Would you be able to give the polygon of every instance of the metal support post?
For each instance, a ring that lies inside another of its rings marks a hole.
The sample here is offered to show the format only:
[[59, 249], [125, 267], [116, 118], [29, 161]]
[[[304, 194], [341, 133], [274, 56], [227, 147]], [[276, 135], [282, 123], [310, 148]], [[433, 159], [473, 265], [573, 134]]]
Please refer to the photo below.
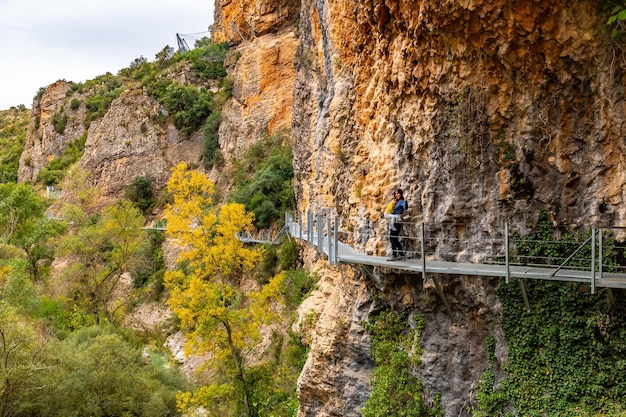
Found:
[[335, 216], [335, 231], [334, 229], [335, 235], [335, 265], [339, 265], [339, 221]]
[[421, 251], [421, 261], [422, 271], [423, 283], [426, 283], [426, 269], [425, 248], [425, 239], [424, 225], [423, 221], [420, 225], [420, 229]]
[[596, 262], [595, 255], [595, 248], [596, 244], [595, 240], [596, 230], [595, 228], [592, 228], [591, 237], [591, 294], [595, 294], [595, 260]]
[[309, 210], [306, 214], [306, 239], [308, 243], [309, 241], [309, 245], [313, 245], [313, 214]]
[[615, 307], [615, 300], [611, 288], [607, 287], [606, 290], [607, 290], [607, 294], [608, 302], [611, 308]]
[[509, 235], [508, 226], [508, 222], [509, 221], [505, 222], [505, 274], [505, 283], [508, 284], [509, 282], [510, 274], [509, 253]]
[[437, 277], [433, 275], [433, 280], [436, 286], [436, 288], [441, 299], [452, 322], [453, 321], [454, 323], [454, 318], [449, 304], [445, 296], [441, 285]]
[[333, 253], [332, 242], [331, 225], [331, 221], [330, 217], [327, 217], [326, 220], [327, 230], [328, 250], [328, 260], [330, 265], [334, 265], [332, 251]]
[[602, 228], [599, 229], [598, 246], [598, 262], [599, 274], [598, 278], [601, 280], [603, 277], [603, 233]]
[[521, 291], [526, 311], [530, 312], [530, 307], [526, 291], [525, 283], [524, 283], [523, 279], [518, 279], [518, 283]]
[[317, 217], [317, 229], [318, 237], [317, 235], [318, 254], [322, 254], [323, 252], [323, 221], [322, 214], [318, 212]]
[[298, 216], [299, 235], [299, 239], [302, 240], [302, 214], [303, 213], [299, 212], [298, 213], [299, 218]]

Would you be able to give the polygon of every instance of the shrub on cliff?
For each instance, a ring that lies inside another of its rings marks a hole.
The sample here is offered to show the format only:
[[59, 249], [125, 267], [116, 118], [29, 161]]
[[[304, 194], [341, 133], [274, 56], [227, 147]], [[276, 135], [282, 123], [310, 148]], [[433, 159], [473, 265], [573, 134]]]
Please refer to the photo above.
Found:
[[71, 142], [60, 156], [51, 160], [38, 174], [37, 181], [42, 183], [45, 185], [55, 185], [60, 183], [63, 179], [68, 168], [83, 156], [87, 135], [86, 130], [83, 135], [72, 142]]
[[271, 137], [267, 137], [261, 142], [249, 148], [242, 165], [244, 169], [236, 181], [235, 188], [231, 195], [232, 200], [246, 205], [247, 210], [253, 212], [255, 216], [255, 225], [261, 228], [268, 228], [274, 223], [281, 220], [285, 211], [292, 209], [295, 205], [295, 196], [292, 183], [293, 175], [292, 149], [283, 136], [279, 134]]
[[152, 179], [148, 176], [139, 176], [134, 179], [132, 183], [125, 188], [125, 198], [133, 202], [135, 206], [143, 212], [145, 212], [156, 204], [156, 199], [152, 185]]

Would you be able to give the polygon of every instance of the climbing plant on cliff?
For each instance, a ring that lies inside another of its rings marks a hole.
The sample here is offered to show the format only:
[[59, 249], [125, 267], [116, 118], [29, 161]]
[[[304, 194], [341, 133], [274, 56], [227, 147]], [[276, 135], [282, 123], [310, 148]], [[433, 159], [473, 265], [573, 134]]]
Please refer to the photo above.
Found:
[[[588, 284], [528, 280], [524, 283], [531, 310], [526, 310], [520, 287], [516, 285], [501, 285], [498, 292], [503, 308], [502, 325], [506, 336], [508, 351], [507, 361], [504, 365], [505, 378], [497, 384], [490, 369], [485, 374], [478, 392], [479, 406], [474, 415], [504, 415], [514, 408], [518, 415], [576, 416], [599, 415], [608, 416], [622, 415], [626, 405], [626, 312], [623, 293], [603, 289], [592, 295]], [[543, 211], [530, 234], [519, 237], [521, 253], [546, 259], [555, 264], [572, 252], [572, 247], [566, 252], [560, 244], [583, 239], [580, 235], [570, 230], [558, 230]], [[614, 241], [607, 238], [603, 261], [605, 268], [611, 268], [616, 253]], [[573, 265], [589, 264], [589, 252], [583, 256], [572, 260]]]
[[281, 302], [280, 291], [283, 275], [279, 274], [258, 290], [244, 291], [240, 286], [245, 273], [252, 271], [262, 258], [260, 249], [246, 247], [237, 237], [237, 233], [252, 227], [252, 216], [246, 212], [243, 205], [236, 203], [227, 204], [219, 209], [213, 205], [214, 185], [208, 178], [196, 170], [190, 170], [181, 162], [174, 170], [167, 186], [173, 197], [173, 203], [168, 207], [166, 232], [181, 248], [178, 260], [179, 268], [166, 273], [165, 282], [170, 292], [168, 303], [178, 317], [189, 341], [187, 349], [192, 349], [196, 355], [210, 354], [211, 360], [204, 365], [220, 370], [211, 381], [193, 392], [180, 393], [178, 400], [179, 410], [185, 411], [202, 406], [220, 415], [228, 410], [238, 410], [238, 415], [253, 416], [257, 415], [249, 363], [250, 356], [262, 339], [261, 327], [278, 319], [275, 309]]
[[[421, 381], [411, 373], [412, 369], [420, 363], [419, 335], [407, 330], [407, 324], [406, 315], [396, 313], [390, 310], [385, 310], [376, 317], [365, 323], [365, 327], [370, 333], [372, 339], [371, 344], [371, 352], [376, 365], [371, 375], [372, 393], [361, 410], [363, 417], [413, 417], [439, 416], [443, 413], [438, 407], [432, 408], [426, 405], [423, 398], [423, 389]], [[419, 334], [423, 328], [423, 323], [418, 323], [417, 330]]]
[[568, 415], [617, 415], [606, 411], [626, 408], [626, 361], [623, 356], [626, 351], [626, 314], [622, 292], [617, 294], [615, 307], [611, 307], [604, 293], [591, 295], [587, 286], [573, 283], [549, 283], [538, 281], [531, 281], [526, 284], [527, 294], [531, 304], [531, 312], [525, 311], [519, 287], [515, 285], [502, 285], [499, 290], [499, 297], [502, 302], [504, 315], [503, 324], [508, 346], [508, 356], [505, 368], [506, 377], [501, 386], [512, 405], [520, 414], [557, 416]]

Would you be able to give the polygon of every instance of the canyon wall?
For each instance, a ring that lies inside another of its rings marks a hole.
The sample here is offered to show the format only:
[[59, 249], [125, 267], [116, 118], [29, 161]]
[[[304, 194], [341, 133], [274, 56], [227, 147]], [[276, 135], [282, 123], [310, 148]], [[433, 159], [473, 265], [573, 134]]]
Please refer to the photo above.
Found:
[[[279, 132], [290, 133], [294, 146], [295, 187], [299, 212], [324, 210], [340, 219], [341, 230], [352, 230], [348, 238], [359, 251], [383, 256], [388, 249], [382, 213], [395, 188], [404, 188], [410, 206], [407, 233], [415, 235], [419, 221], [430, 227], [433, 244], [429, 249], [432, 259], [479, 260], [502, 251], [503, 225], [522, 231], [535, 221], [540, 210], [546, 210], [556, 224], [575, 226], [624, 226], [626, 207], [624, 68], [622, 50], [606, 33], [606, 18], [591, 0], [562, 1], [482, 0], [419, 1], [217, 0], [212, 40], [231, 44], [226, 63], [234, 92], [223, 108], [219, 141], [227, 169], [250, 145]], [[496, 294], [499, 280], [465, 276], [440, 276], [450, 311], [446, 309], [431, 280], [386, 269], [362, 270], [348, 266], [330, 267], [314, 252], [304, 249], [305, 264], [321, 276], [319, 287], [302, 305], [296, 325], [311, 349], [299, 381], [299, 416], [357, 416], [370, 391], [370, 338], [361, 323], [387, 306], [424, 317], [426, 326], [421, 335], [422, 363], [411, 371], [423, 381], [427, 402], [440, 395], [445, 416], [468, 416], [476, 403], [475, 386], [488, 364], [484, 341], [495, 338], [496, 370], [506, 361], [506, 345], [500, 325], [501, 307]], [[166, 183], [171, 166], [182, 160], [197, 164], [202, 147], [201, 130], [185, 137], [163, 119], [164, 109], [140, 88], [128, 88], [113, 103], [104, 117], [84, 126], [84, 106], [72, 109], [70, 97], [82, 98], [63, 81], [51, 85], [33, 105], [33, 119], [19, 171], [20, 181], [33, 182], [49, 160], [60, 156], [69, 143], [86, 134], [85, 153], [79, 164], [92, 172], [91, 182], [109, 196], [117, 197], [136, 176], [150, 175], [157, 190]], [[51, 119], [61, 111], [69, 117], [63, 134], [56, 132]], [[462, 236], [467, 242], [463, 251], [442, 242]], [[208, 173], [215, 180], [221, 173], [213, 171]]]
[[[364, 238], [356, 227], [352, 242], [363, 251], [384, 256], [387, 246], [381, 214], [395, 187], [404, 189], [410, 205], [410, 222], [431, 225], [435, 242], [462, 232], [470, 248], [459, 253], [435, 245], [432, 257], [471, 261], [495, 254], [494, 240], [502, 241], [504, 223], [522, 231], [536, 220], [539, 210], [546, 210], [555, 223], [579, 227], [592, 225], [621, 226], [626, 215], [624, 181], [624, 61], [619, 47], [606, 34], [606, 15], [600, 15], [596, 2], [474, 0], [440, 1], [302, 1], [296, 26], [300, 44], [295, 60], [296, 81], [293, 96], [294, 158], [298, 207], [301, 212], [324, 210], [340, 218], [344, 229], [359, 222], [371, 225]], [[432, 285], [416, 276], [398, 276], [379, 270], [380, 283], [354, 269], [324, 269], [320, 294], [301, 309], [303, 316], [312, 308], [319, 320], [310, 332], [311, 354], [299, 381], [300, 416], [356, 416], [369, 391], [368, 338], [359, 323], [384, 304], [425, 316], [427, 325], [422, 335], [423, 364], [416, 370], [429, 396], [441, 393], [445, 416], [468, 415], [475, 399], [473, 390], [487, 364], [484, 338], [494, 336], [499, 366], [506, 358], [506, 344], [499, 326], [500, 308], [495, 292], [499, 282], [485, 278], [441, 277], [453, 313], [450, 318]], [[235, 22], [266, 21], [263, 14], [250, 18], [251, 8], [245, 2], [229, 1], [216, 8], [216, 33], [224, 39], [244, 42], [227, 28], [246, 26]], [[276, 3], [256, 10], [279, 10]]]

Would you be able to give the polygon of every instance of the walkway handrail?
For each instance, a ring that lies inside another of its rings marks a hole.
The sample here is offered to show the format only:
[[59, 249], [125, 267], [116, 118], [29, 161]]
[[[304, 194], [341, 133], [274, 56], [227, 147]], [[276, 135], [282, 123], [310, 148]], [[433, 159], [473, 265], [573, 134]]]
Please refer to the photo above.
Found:
[[[543, 277], [549, 279], [583, 281], [581, 272], [591, 271], [587, 282], [591, 284], [591, 293], [595, 292], [596, 284], [604, 279], [603, 228], [592, 228], [592, 235], [583, 242], [561, 241], [538, 241], [557, 245], [551, 249], [558, 252], [550, 257], [538, 257], [534, 255], [526, 255], [516, 244], [520, 242], [528, 243], [535, 241], [525, 240], [516, 241], [510, 232], [508, 221], [504, 225], [504, 231], [495, 237], [488, 237], [486, 242], [483, 235], [470, 235], [463, 224], [430, 224], [435, 237], [429, 237], [427, 230], [428, 223], [422, 222], [417, 223], [403, 222], [405, 231], [400, 237], [408, 247], [409, 261], [415, 260], [419, 261], [421, 273], [426, 278], [427, 262], [455, 262], [462, 265], [500, 266], [505, 282], [509, 283], [514, 267], [516, 277], [520, 278], [520, 267], [546, 271]], [[342, 262], [339, 247], [345, 247], [357, 254], [365, 255], [354, 248], [356, 242], [362, 249], [368, 247], [375, 252], [369, 256], [377, 257], [376, 252], [387, 246], [388, 233], [382, 224], [361, 219], [356, 220], [334, 218], [322, 212], [316, 214], [306, 212], [306, 223], [303, 223], [303, 215], [299, 212], [297, 222], [290, 213], [286, 215], [286, 224], [289, 231], [293, 236], [315, 246], [319, 254], [327, 254], [330, 265], [337, 265]], [[574, 265], [566, 267], [589, 244], [592, 254], [578, 258]], [[474, 248], [479, 240], [486, 252], [470, 252], [469, 247]], [[433, 250], [434, 261], [429, 260], [428, 250]], [[578, 246], [572, 252], [566, 247], [574, 244]], [[364, 224], [362, 230], [357, 230], [359, 224]], [[558, 260], [558, 265], [550, 264], [553, 260]], [[365, 238], [361, 239], [358, 234], [364, 234]], [[389, 263], [388, 267], [393, 267], [395, 263]], [[626, 270], [621, 264], [619, 270]], [[462, 244], [471, 242], [473, 246]], [[558, 256], [563, 249], [563, 257]], [[374, 241], [372, 245], [368, 246], [370, 241]], [[470, 259], [469, 263], [462, 259]]]

